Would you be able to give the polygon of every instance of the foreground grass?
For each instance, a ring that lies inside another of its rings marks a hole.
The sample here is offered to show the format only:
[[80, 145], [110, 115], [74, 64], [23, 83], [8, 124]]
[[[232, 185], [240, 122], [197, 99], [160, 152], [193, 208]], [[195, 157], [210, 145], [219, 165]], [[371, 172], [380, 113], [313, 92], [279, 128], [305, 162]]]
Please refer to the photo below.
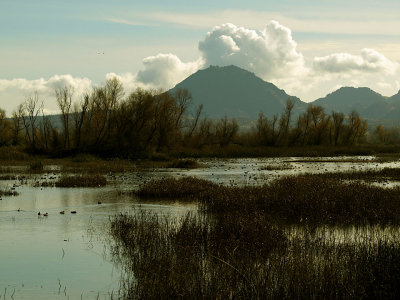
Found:
[[326, 299], [361, 298], [394, 299], [399, 296], [400, 272], [400, 246], [398, 230], [389, 230], [388, 234], [381, 228], [372, 228], [367, 235], [361, 230], [357, 233], [365, 237], [355, 242], [350, 236], [342, 235], [338, 237], [333, 229], [322, 237], [315, 229], [290, 227], [283, 230], [272, 225], [261, 216], [255, 219], [251, 214], [243, 217], [225, 215], [220, 218], [210, 218], [188, 215], [179, 219], [164, 218], [145, 211], [138, 211], [131, 215], [120, 215], [111, 220], [110, 233], [114, 240], [110, 247], [115, 259], [123, 268], [125, 276], [121, 283], [122, 299], [169, 299], [173, 298], [194, 299], [293, 299]]
[[180, 218], [163, 217], [144, 210], [138, 210], [130, 214], [121, 214], [111, 219], [110, 234], [112, 241], [109, 245], [115, 261], [120, 263], [125, 275], [121, 283], [122, 299], [175, 298], [191, 299], [195, 298], [218, 299], [333, 299], [352, 298], [397, 299], [400, 294], [400, 189], [386, 189], [355, 183], [345, 183], [339, 179], [308, 175], [304, 176], [283, 178], [263, 187], [224, 187], [197, 178], [164, 179], [147, 183], [138, 191], [139, 195], [149, 197], [170, 197], [198, 201], [200, 208], [199, 214], [189, 214]]

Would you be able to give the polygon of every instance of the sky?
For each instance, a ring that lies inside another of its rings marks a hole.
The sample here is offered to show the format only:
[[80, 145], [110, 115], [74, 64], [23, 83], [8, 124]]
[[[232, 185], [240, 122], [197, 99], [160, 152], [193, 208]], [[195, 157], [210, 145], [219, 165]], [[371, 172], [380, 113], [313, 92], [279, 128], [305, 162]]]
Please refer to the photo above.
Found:
[[29, 96], [36, 92], [43, 101], [46, 112], [53, 113], [57, 112], [54, 89], [68, 85], [74, 88], [75, 101], [79, 101], [83, 93], [115, 76], [122, 81], [127, 93], [139, 87], [169, 89], [193, 73], [210, 65], [236, 65], [250, 71], [308, 103], [343, 86], [369, 87], [385, 96], [396, 94], [400, 88], [400, 0], [373, 0], [305, 0], [191, 1], [171, 0], [167, 1], [105, 0], [0, 0], [0, 108], [5, 109], [8, 115]]

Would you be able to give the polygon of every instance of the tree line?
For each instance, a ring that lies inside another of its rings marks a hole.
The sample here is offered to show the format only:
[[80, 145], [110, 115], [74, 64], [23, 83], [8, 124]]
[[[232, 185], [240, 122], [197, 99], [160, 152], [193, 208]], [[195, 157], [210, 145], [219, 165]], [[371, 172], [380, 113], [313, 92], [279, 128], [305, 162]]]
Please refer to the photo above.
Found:
[[[283, 114], [268, 118], [261, 112], [255, 124], [250, 130], [240, 130], [236, 120], [225, 117], [219, 120], [208, 119], [202, 116], [202, 104], [194, 109], [190, 92], [184, 89], [178, 89], [174, 94], [152, 90], [138, 89], [126, 96], [122, 83], [114, 77], [103, 85], [83, 94], [79, 102], [73, 102], [74, 90], [68, 86], [56, 89], [55, 96], [60, 112], [58, 126], [44, 111], [43, 103], [37, 93], [27, 97], [13, 112], [11, 118], [7, 118], [4, 110], [0, 110], [0, 146], [11, 145], [20, 145], [32, 153], [57, 154], [74, 154], [83, 152], [107, 156], [142, 157], [154, 152], [170, 152], [182, 147], [200, 149], [211, 146], [224, 147], [232, 143], [248, 146], [272, 146], [345, 145], [350, 146], [366, 141], [367, 123], [354, 111], [348, 115], [338, 112], [326, 113], [322, 107], [309, 105], [306, 111], [295, 118], [293, 116], [294, 100], [288, 99]], [[378, 126], [374, 134], [375, 139], [382, 143], [393, 142], [394, 129], [388, 129]]]

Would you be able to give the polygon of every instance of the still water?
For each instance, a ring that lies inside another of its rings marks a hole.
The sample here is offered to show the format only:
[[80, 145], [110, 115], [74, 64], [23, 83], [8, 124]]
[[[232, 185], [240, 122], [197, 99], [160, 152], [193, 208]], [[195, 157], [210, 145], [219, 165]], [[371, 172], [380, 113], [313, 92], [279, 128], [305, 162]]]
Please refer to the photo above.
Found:
[[[171, 214], [183, 214], [195, 207], [173, 203], [167, 205], [155, 204], [142, 204], [135, 198], [118, 195], [114, 187], [100, 188], [36, 188], [24, 185], [16, 188], [20, 195], [13, 197], [4, 197], [0, 202], [0, 294], [7, 299], [78, 299], [105, 299], [118, 290], [120, 271], [114, 268], [105, 250], [106, 226], [110, 216], [120, 213], [131, 211], [133, 207], [138, 206], [160, 213]], [[39, 210], [42, 214], [47, 212], [48, 216], [38, 216]], [[71, 214], [72, 210], [76, 210], [77, 214]], [[59, 211], [66, 211], [63, 216]]]
[[[0, 180], [0, 188], [8, 189], [14, 186], [19, 196], [3, 197], [0, 203], [0, 299], [107, 299], [118, 292], [121, 271], [113, 265], [107, 251], [107, 226], [110, 216], [131, 211], [137, 206], [157, 213], [178, 216], [197, 209], [195, 205], [176, 202], [149, 202], [121, 194], [121, 191], [137, 189], [140, 184], [153, 178], [169, 176], [177, 177], [194, 176], [227, 185], [257, 185], [265, 183], [282, 176], [303, 173], [317, 173], [350, 170], [362, 170], [389, 167], [400, 167], [400, 162], [383, 163], [379, 164], [372, 161], [372, 157], [355, 158], [350, 157], [341, 162], [325, 160], [322, 162], [308, 162], [298, 158], [242, 159], [233, 159], [225, 160], [209, 159], [201, 160], [202, 168], [190, 170], [162, 169], [141, 170], [137, 172], [126, 174], [107, 174], [108, 186], [101, 188], [74, 188], [34, 187], [36, 182], [59, 176], [51, 173], [29, 176], [24, 180]], [[42, 214], [47, 212], [49, 216], [38, 215], [39, 210]], [[356, 158], [357, 162], [345, 161]]]

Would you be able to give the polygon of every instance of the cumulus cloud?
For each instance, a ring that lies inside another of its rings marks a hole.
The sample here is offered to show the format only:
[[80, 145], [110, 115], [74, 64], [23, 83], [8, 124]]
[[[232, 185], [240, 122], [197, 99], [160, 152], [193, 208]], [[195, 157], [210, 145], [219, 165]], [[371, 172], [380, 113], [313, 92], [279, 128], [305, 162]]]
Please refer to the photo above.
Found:
[[[379, 92], [389, 96], [397, 92], [400, 88], [400, 64], [390, 60], [381, 53], [375, 50], [366, 48], [361, 50], [359, 56], [347, 53], [334, 53], [326, 56], [310, 57], [306, 60], [298, 50], [290, 29], [275, 21], [271, 21], [261, 30], [244, 28], [229, 23], [214, 27], [199, 43], [200, 56], [197, 60], [184, 62], [176, 55], [169, 53], [165, 53], [147, 57], [143, 59], [141, 69], [137, 72], [118, 74], [110, 72], [105, 75], [105, 79], [116, 77], [122, 82], [126, 92], [130, 92], [139, 87], [169, 89], [199, 69], [213, 65], [223, 66], [232, 64], [253, 72], [264, 80], [269, 81], [284, 89], [290, 94], [295, 95], [306, 101], [310, 101], [323, 96], [329, 91], [333, 91], [340, 86], [368, 86]], [[16, 103], [5, 99], [19, 99], [23, 101], [25, 96], [35, 91], [44, 96], [49, 104], [47, 108], [53, 110], [57, 109], [54, 99], [54, 89], [68, 85], [73, 86], [77, 97], [92, 87], [92, 81], [87, 78], [74, 77], [70, 75], [55, 75], [48, 79], [41, 78], [36, 80], [18, 79], [0, 80], [0, 107], [10, 111], [16, 107]]]
[[190, 75], [198, 70], [202, 65], [201, 59], [193, 62], [185, 63], [180, 60], [176, 55], [168, 53], [170, 54], [159, 54], [155, 56], [149, 56], [143, 60], [144, 69], [140, 70], [137, 74], [136, 78], [137, 82], [155, 87], [170, 88]]
[[54, 93], [54, 90], [66, 86], [72, 86], [77, 93], [80, 94], [91, 87], [92, 83], [90, 79], [86, 78], [82, 78], [74, 77], [71, 75], [68, 74], [64, 75], [55, 75], [51, 77], [47, 80], [43, 78], [32, 80], [25, 79], [19, 78], [8, 80], [0, 79], [0, 91], [4, 91], [9, 89], [13, 89], [20, 90], [26, 93], [37, 91], [38, 92], [47, 94]]
[[199, 47], [206, 65], [228, 65], [233, 64], [248, 70], [252, 71], [266, 80], [299, 74], [304, 71], [304, 59], [301, 53], [296, 50], [297, 44], [292, 37], [291, 30], [275, 21], [270, 21], [262, 31], [238, 27], [229, 23], [214, 27], [212, 31], [208, 32], [204, 40], [199, 42]]
[[[199, 43], [200, 56], [198, 60], [186, 63], [174, 54], [160, 54], [143, 59], [143, 67], [136, 74], [128, 73], [120, 75], [113, 73], [107, 74], [107, 78], [116, 76], [123, 83], [126, 88], [131, 90], [137, 87], [169, 89], [199, 69], [213, 65], [223, 66], [232, 64], [253, 72], [263, 79], [271, 82], [284, 89], [290, 94], [298, 96], [303, 100], [310, 101], [325, 95], [323, 91], [331, 91], [338, 86], [369, 86], [386, 95], [398, 90], [399, 85], [397, 79], [400, 72], [399, 64], [390, 60], [376, 50], [366, 48], [361, 50], [360, 55], [354, 55], [347, 53], [335, 53], [321, 57], [310, 58], [306, 61], [301, 53], [297, 51], [297, 44], [293, 39], [291, 30], [275, 21], [271, 21], [261, 30], [244, 28], [229, 23], [214, 27]], [[358, 77], [353, 77], [356, 72]]]
[[364, 72], [375, 73], [382, 72], [390, 74], [394, 74], [398, 67], [397, 65], [388, 59], [382, 54], [372, 49], [365, 48], [361, 50], [361, 55], [353, 55], [346, 53], [336, 53], [322, 57], [315, 57], [313, 63], [315, 70], [325, 72], [332, 73], [355, 72]]
[[0, 91], [2, 96], [0, 99], [0, 107], [6, 109], [7, 112], [11, 112], [18, 104], [23, 102], [27, 96], [35, 92], [38, 92], [40, 99], [44, 101], [45, 106], [47, 110], [53, 112], [57, 111], [57, 106], [55, 100], [54, 102], [55, 89], [67, 86], [72, 86], [74, 90], [74, 94], [78, 97], [84, 92], [90, 89], [92, 85], [92, 81], [90, 79], [86, 78], [73, 77], [72, 75], [67, 74], [63, 75], [55, 75], [47, 79], [42, 78], [33, 80], [30, 80], [22, 78], [17, 78], [9, 80], [5, 79], [0, 79]]

